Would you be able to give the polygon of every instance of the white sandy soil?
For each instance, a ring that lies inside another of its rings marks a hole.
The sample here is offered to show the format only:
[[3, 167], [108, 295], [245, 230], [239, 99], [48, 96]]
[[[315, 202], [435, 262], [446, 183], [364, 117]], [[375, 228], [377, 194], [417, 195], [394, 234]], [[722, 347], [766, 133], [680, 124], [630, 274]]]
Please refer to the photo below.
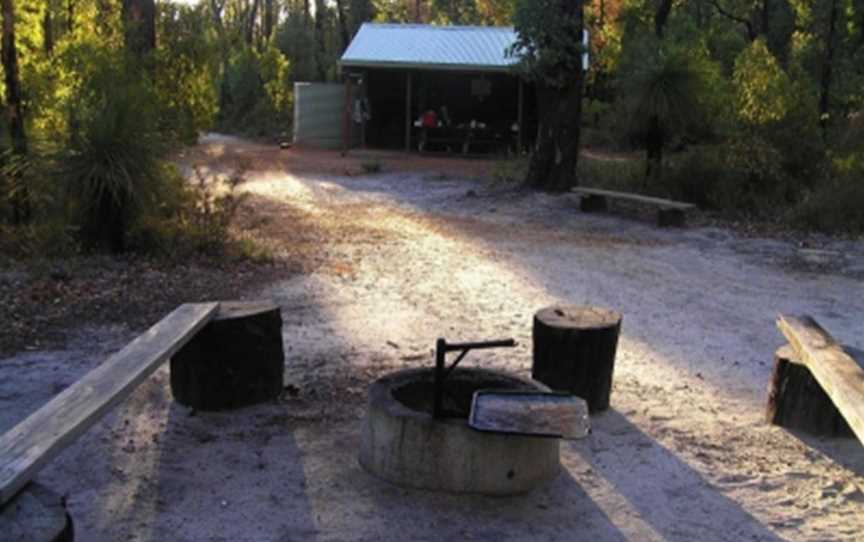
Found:
[[[778, 312], [812, 314], [841, 341], [864, 348], [864, 243], [839, 241], [814, 255], [789, 242], [743, 238], [723, 229], [658, 230], [649, 220], [622, 214], [584, 215], [570, 198], [520, 192], [471, 181], [418, 174], [385, 174], [362, 178], [299, 176], [277, 171], [256, 171], [246, 186], [274, 238], [291, 235], [296, 219], [319, 234], [311, 247], [325, 263], [281, 284], [261, 285], [259, 297], [273, 299], [283, 308], [287, 392], [278, 402], [222, 413], [193, 412], [172, 401], [165, 367], [42, 471], [37, 480], [66, 495], [79, 541], [489, 540], [701, 540], [862, 540], [864, 531], [864, 448], [855, 439], [816, 439], [767, 425], [763, 419], [772, 355], [783, 340], [773, 323]], [[432, 364], [431, 348], [439, 335], [453, 341], [515, 337], [517, 349], [472, 354], [463, 362], [530, 375], [532, 314], [551, 303], [583, 303], [613, 308], [624, 314], [610, 410], [592, 418], [593, 432], [586, 440], [561, 444], [563, 471], [556, 481], [527, 495], [509, 498], [455, 496], [396, 488], [367, 475], [356, 461], [367, 384], [387, 370]], [[136, 331], [112, 327], [74, 329], [66, 351], [29, 352], [0, 361], [0, 431], [13, 425], [131, 339]]]

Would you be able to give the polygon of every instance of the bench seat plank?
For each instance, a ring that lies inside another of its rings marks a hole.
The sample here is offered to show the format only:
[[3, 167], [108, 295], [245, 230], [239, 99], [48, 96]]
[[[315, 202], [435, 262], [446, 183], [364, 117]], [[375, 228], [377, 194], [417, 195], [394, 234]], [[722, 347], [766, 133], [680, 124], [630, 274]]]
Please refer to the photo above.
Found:
[[848, 354], [839, 343], [810, 316], [793, 317], [780, 314], [777, 321], [777, 326], [798, 354], [823, 389], [828, 395], [860, 441], [864, 444], [864, 370], [860, 364]]
[[175, 353], [205, 325], [216, 312], [219, 303], [183, 304], [77, 382], [66, 389], [20, 423], [0, 437], [0, 506], [8, 501], [33, 478], [38, 470], [101, 418], [108, 410], [131, 394], [135, 387]]
[[578, 194], [593, 196], [597, 196], [629, 200], [657, 206], [662, 208], [671, 209], [687, 210], [695, 208], [693, 204], [637, 194], [636, 194], [586, 187], [575, 187], [570, 190]]

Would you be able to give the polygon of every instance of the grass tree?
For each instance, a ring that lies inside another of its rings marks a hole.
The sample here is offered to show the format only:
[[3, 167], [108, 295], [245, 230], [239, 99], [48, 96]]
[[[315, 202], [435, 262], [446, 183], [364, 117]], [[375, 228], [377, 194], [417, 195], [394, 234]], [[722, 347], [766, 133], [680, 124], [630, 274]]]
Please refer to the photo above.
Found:
[[85, 245], [92, 249], [118, 253], [126, 250], [128, 233], [140, 211], [156, 201], [164, 171], [165, 142], [157, 127], [158, 116], [152, 94], [146, 86], [136, 81], [123, 67], [105, 66], [85, 85], [83, 94], [88, 97], [81, 100], [83, 113], [80, 134], [70, 142], [59, 173], [67, 181], [71, 197], [70, 203], [79, 216], [82, 237]]
[[645, 147], [646, 155], [645, 186], [651, 180], [659, 178], [662, 172], [663, 154], [664, 149], [674, 137], [684, 134], [688, 126], [697, 121], [706, 109], [705, 98], [709, 91], [706, 65], [698, 55], [682, 47], [661, 45], [644, 48], [640, 58], [629, 62], [623, 67], [619, 80], [619, 89], [628, 111], [630, 121], [629, 132]]

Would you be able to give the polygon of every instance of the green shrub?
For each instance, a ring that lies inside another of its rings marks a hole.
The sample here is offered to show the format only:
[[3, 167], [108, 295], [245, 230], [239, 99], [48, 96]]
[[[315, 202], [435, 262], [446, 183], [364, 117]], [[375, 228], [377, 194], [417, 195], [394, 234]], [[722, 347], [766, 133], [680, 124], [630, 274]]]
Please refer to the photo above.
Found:
[[373, 174], [378, 173], [382, 171], [382, 165], [380, 161], [376, 159], [370, 159], [372, 160], [367, 160], [361, 163], [361, 167], [365, 173], [369, 174]]
[[255, 259], [261, 259], [248, 240], [233, 240], [230, 228], [246, 198], [246, 193], [239, 193], [237, 189], [245, 180], [243, 168], [239, 168], [225, 180], [207, 176], [196, 166], [194, 182], [188, 182], [176, 172], [166, 177], [167, 181], [162, 188], [171, 195], [157, 211], [142, 216], [131, 235], [131, 245], [137, 250], [175, 258], [191, 255], [219, 256], [233, 253], [242, 257], [255, 255]]
[[864, 166], [855, 171], [837, 178], [831, 182], [825, 183], [807, 194], [801, 203], [791, 210], [790, 216], [791, 224], [804, 229], [813, 229], [826, 232], [864, 234], [864, 185]]
[[70, 256], [79, 253], [80, 249], [75, 230], [69, 227], [61, 220], [38, 220], [28, 224], [15, 226], [0, 224], [0, 253], [7, 257], [20, 259], [27, 258], [45, 257], [50, 258]]
[[612, 190], [631, 191], [637, 191], [641, 186], [644, 175], [644, 162], [640, 160], [622, 159], [613, 158], [607, 159], [591, 158], [583, 155], [578, 159], [577, 170], [578, 185], [604, 188]]
[[219, 113], [219, 125], [223, 130], [255, 136], [262, 136], [282, 133], [290, 126], [293, 98], [290, 80], [290, 65], [283, 55], [275, 48], [269, 47], [260, 53], [250, 48], [243, 48], [236, 51], [231, 58], [224, 75], [222, 94], [222, 101]]
[[490, 174], [491, 179], [495, 182], [507, 184], [512, 184], [524, 182], [526, 178], [529, 163], [527, 158], [521, 157], [502, 160], [497, 160], [493, 165]]

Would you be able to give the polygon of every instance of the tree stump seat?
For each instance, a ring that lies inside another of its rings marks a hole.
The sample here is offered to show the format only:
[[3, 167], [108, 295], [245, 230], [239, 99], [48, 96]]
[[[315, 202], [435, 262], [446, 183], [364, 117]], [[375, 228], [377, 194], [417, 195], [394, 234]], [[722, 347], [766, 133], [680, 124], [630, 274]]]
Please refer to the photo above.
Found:
[[614, 363], [622, 316], [619, 312], [599, 307], [568, 305], [547, 307], [535, 313], [533, 327], [533, 354], [532, 377], [555, 390], [568, 392], [586, 400], [591, 413], [605, 410], [609, 407]]
[[171, 389], [175, 400], [184, 405], [206, 411], [231, 409], [263, 402], [278, 397], [283, 390], [284, 357], [281, 314], [278, 306], [271, 302], [222, 302], [212, 320], [171, 359], [170, 368]]

